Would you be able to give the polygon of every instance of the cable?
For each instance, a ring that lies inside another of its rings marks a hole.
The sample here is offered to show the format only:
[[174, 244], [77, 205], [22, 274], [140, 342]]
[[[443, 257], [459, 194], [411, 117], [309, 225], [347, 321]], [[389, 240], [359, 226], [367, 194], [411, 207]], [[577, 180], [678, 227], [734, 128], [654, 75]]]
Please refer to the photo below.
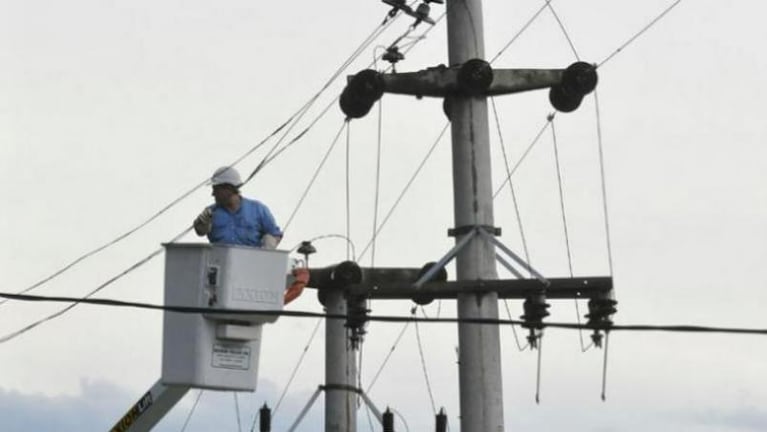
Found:
[[320, 171], [326, 162], [330, 154], [337, 143], [345, 127], [348, 127], [348, 121], [345, 120], [336, 135], [320, 163], [316, 169], [309, 183], [302, 194], [297, 204], [285, 225], [284, 231], [286, 231], [298, 211], [303, 203], [307, 195], [314, 183]]
[[[327, 234], [321, 235], [307, 240], [308, 242], [312, 242], [329, 238], [337, 238], [345, 240], [352, 251], [352, 260], [356, 262], [357, 261], [356, 256], [356, 249], [354, 243], [347, 237], [343, 235], [339, 234]], [[303, 241], [295, 245], [289, 252], [295, 252], [303, 243]]]
[[375, 186], [374, 197], [373, 222], [372, 224], [373, 232], [371, 243], [371, 267], [375, 268], [376, 238], [375, 231], [378, 224], [378, 213], [379, 209], [380, 187], [381, 159], [382, 135], [382, 100], [379, 98], [378, 105], [378, 126], [377, 135], [376, 158]]
[[515, 212], [516, 217], [525, 256], [530, 274], [532, 274], [531, 260], [522, 220], [516, 195], [511, 179], [512, 173], [509, 166], [509, 158], [506, 150], [499, 118], [496, 106], [493, 97], [490, 98], [497, 129], [504, 162], [504, 167], [506, 172]]
[[443, 128], [434, 142], [431, 146], [414, 173], [410, 178], [379, 226], [375, 229], [373, 236], [360, 254], [360, 261], [371, 246], [375, 239], [388, 221], [394, 211], [420, 172], [432, 154], [437, 145], [441, 140], [448, 128], [450, 123], [448, 122]]
[[[114, 239], [92, 250], [77, 258], [60, 269], [48, 276], [28, 287], [18, 292], [20, 295], [31, 291], [39, 287], [62, 274], [81, 262], [128, 237], [150, 223], [176, 204], [207, 183], [207, 179], [196, 186], [169, 204], [164, 207], [145, 221]], [[1, 300], [0, 305], [6, 302], [8, 300]]]
[[[418, 346], [418, 349], [425, 381], [433, 413], [436, 414], [436, 406], [431, 386], [428, 372], [422, 345], [418, 323], [417, 321], [414, 322], [415, 328], [416, 338]], [[423, 307], [421, 307], [422, 313], [423, 311]]]
[[[570, 278], [574, 277], [571, 248], [569, 234], [569, 229], [567, 220], [561, 167], [558, 149], [558, 142], [554, 122], [552, 121], [551, 126], [552, 138], [554, 153], [557, 176], [559, 196], [560, 200], [560, 209], [562, 218], [565, 244], [569, 272]], [[581, 351], [586, 352], [591, 345], [585, 346], [582, 330], [579, 330], [579, 338]], [[580, 310], [577, 297], [574, 300], [577, 321], [580, 325]]]
[[[642, 324], [622, 325], [584, 324], [553, 322], [543, 322], [542, 328], [573, 329], [587, 329], [617, 331], [649, 331], [695, 333], [713, 333], [755, 335], [767, 335], [767, 329], [706, 326], [696, 325], [658, 325]], [[0, 292], [0, 297], [20, 301], [47, 302], [57, 302], [94, 305], [114, 307], [127, 307], [141, 309], [197, 314], [210, 313], [211, 308], [205, 307], [173, 306], [98, 298], [100, 299], [56, 296], [43, 296]], [[485, 318], [421, 318], [410, 316], [368, 315], [368, 321], [379, 322], [409, 322], [430, 323], [462, 323], [492, 325], [521, 325], [525, 321], [517, 320], [508, 320]], [[346, 319], [346, 314], [331, 314], [305, 311], [277, 310], [219, 309], [215, 309], [216, 314], [224, 314], [233, 316], [254, 314], [265, 316], [336, 319]]]
[[556, 114], [552, 113], [547, 116], [546, 122], [528, 147], [507, 176], [503, 183], [498, 187], [493, 195], [494, 200], [498, 196], [508, 182], [510, 182], [511, 176], [515, 173], [517, 169], [521, 164], [549, 126], [555, 115]]
[[[351, 218], [350, 175], [350, 122], [347, 122], [346, 132], [345, 165], [345, 182], [346, 226], [346, 237], [351, 238], [350, 230], [351, 232]], [[350, 250], [349, 243], [347, 243], [346, 254], [346, 259], [350, 260]]]
[[500, 51], [490, 60], [490, 64], [494, 63], [521, 35], [537, 18], [546, 8], [551, 1], [552, 0], [545, 0], [545, 4], [539, 9], [537, 11], [523, 26], [511, 39], [508, 43], [506, 43]]
[[[70, 302], [71, 304], [54, 313], [36, 321], [18, 330], [0, 337], [0, 344], [7, 342], [31, 330], [44, 323], [52, 320], [64, 314], [78, 305], [83, 300], [89, 299], [93, 295], [135, 270], [142, 266], [161, 253], [165, 248], [159, 248], [148, 256], [140, 260], [122, 272], [103, 283], [88, 293], [77, 301]], [[183, 232], [171, 240], [171, 243], [175, 241], [190, 231], [190, 227]]]
[[340, 75], [360, 54], [366, 50], [369, 45], [383, 33], [400, 15], [399, 13], [393, 17], [386, 16], [384, 20], [373, 30], [342, 64], [326, 81], [319, 91], [306, 102], [298, 111], [299, 114], [293, 124], [269, 151], [262, 161], [248, 178], [246, 182], [250, 180], [262, 167], [267, 161], [273, 159], [272, 155], [280, 144], [283, 142], [287, 135], [292, 129], [308, 111], [311, 106], [321, 95]]
[[[272, 412], [272, 418], [276, 415], [277, 411], [280, 406], [304, 359], [316, 335], [321, 323], [322, 323], [322, 319], [318, 319], [316, 324], [297, 362], [296, 363], [288, 381], [283, 390]], [[255, 420], [252, 427], [255, 428]]]
[[580, 58], [571, 38], [566, 29], [563, 23], [560, 19], [558, 15], [551, 4], [551, 0], [547, 0], [545, 6], [549, 8], [557, 22], [565, 37], [570, 47], [576, 58], [576, 60], [580, 61]]
[[233, 392], [234, 400], [236, 415], [236, 419], [238, 428], [238, 432], [242, 432], [242, 429], [240, 411], [238, 398], [237, 391]]
[[[529, 342], [524, 346], [521, 345], [518, 335], [516, 331], [515, 325], [512, 324], [511, 327], [512, 331], [518, 350], [521, 352], [525, 351], [529, 346]], [[507, 299], [502, 299], [504, 300], [504, 304], [509, 320], [513, 320], [512, 315], [509, 308]]]
[[202, 395], [204, 391], [205, 390], [199, 390], [196, 398], [188, 414], [182, 427], [180, 432], [184, 432], [186, 429], [190, 421], [192, 416], [194, 413]]
[[659, 15], [622, 45], [618, 47], [615, 51], [605, 58], [605, 59], [598, 63], [598, 68], [603, 66], [606, 62], [610, 60], [616, 55], [624, 49], [640, 36], [648, 30], [658, 22], [662, 18], [681, 2], [683, 0], [677, 0], [668, 7]]
[[605, 337], [605, 341], [603, 363], [602, 384], [602, 388], [601, 397], [602, 401], [606, 401], [606, 390], [607, 368], [609, 340], [609, 332], [606, 332]]
[[610, 227], [608, 214], [608, 202], [606, 182], [604, 157], [602, 132], [601, 123], [601, 116], [597, 91], [595, 89], [594, 94], [598, 141], [598, 149], [600, 165], [601, 184], [603, 203], [603, 214], [606, 237], [606, 245], [608, 257], [609, 274], [613, 276], [613, 263], [611, 241]]
[[392, 346], [386, 356], [379, 368], [374, 377], [368, 385], [366, 392], [368, 394], [376, 382], [380, 375], [403, 336], [406, 330], [410, 324], [410, 320], [404, 325]]
[[[327, 107], [318, 118], [304, 131], [276, 154], [272, 155], [274, 151], [317, 99], [332, 83], [359, 55], [376, 38], [397, 18], [389, 20], [388, 16], [342, 64], [317, 93], [284, 123], [259, 143], [251, 148], [228, 166], [234, 166], [258, 149], [292, 122], [292, 124], [250, 175], [246, 179], [243, 184], [247, 183], [265, 166], [270, 162], [286, 148], [293, 144], [305, 134], [327, 110]], [[145, 221], [114, 239], [82, 255], [60, 269], [27, 288], [23, 289], [20, 294], [26, 293], [39, 287], [62, 274], [81, 262], [132, 235], [153, 221], [201, 187], [207, 184], [210, 180], [206, 179], [168, 204]], [[0, 300], [0, 305], [6, 302]]]

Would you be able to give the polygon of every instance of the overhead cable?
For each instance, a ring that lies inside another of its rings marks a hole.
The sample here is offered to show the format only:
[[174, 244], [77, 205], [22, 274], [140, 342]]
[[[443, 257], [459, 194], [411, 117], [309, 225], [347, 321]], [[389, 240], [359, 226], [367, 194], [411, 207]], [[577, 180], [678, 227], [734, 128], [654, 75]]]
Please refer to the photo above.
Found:
[[381, 223], [375, 230], [372, 237], [360, 254], [360, 260], [362, 258], [371, 246], [380, 232], [388, 221], [400, 202], [422, 170], [425, 164], [431, 156], [437, 145], [439, 143], [446, 132], [450, 124], [451, 123], [447, 122], [412, 175], [397, 198], [392, 206], [383, 219]]
[[[661, 325], [639, 324], [622, 325], [584, 324], [557, 322], [543, 322], [542, 327], [561, 329], [589, 329], [609, 331], [648, 331], [694, 333], [714, 333], [752, 335], [767, 335], [767, 329], [707, 326], [697, 325]], [[43, 296], [0, 292], [0, 297], [19, 301], [71, 303], [115, 307], [122, 307], [192, 314], [199, 314], [210, 313], [212, 309], [208, 307], [198, 307], [163, 305], [98, 298], [83, 298], [56, 296]], [[375, 315], [369, 315], [367, 319], [374, 322], [409, 322], [430, 323], [461, 323], [491, 325], [521, 325], [525, 321], [484, 318], [431, 318], [407, 316]], [[234, 317], [241, 315], [254, 315], [305, 318], [345, 319], [346, 315], [304, 311], [282, 310], [216, 309], [215, 313], [219, 315], [230, 315]]]
[[491, 64], [495, 62], [529, 27], [547, 7], [551, 0], [545, 0], [545, 4], [540, 8], [536, 12], [509, 41], [502, 48], [489, 62]]
[[511, 178], [530, 152], [540, 139], [543, 134], [550, 125], [555, 115], [554, 113], [548, 115], [544, 126], [540, 129], [538, 133], [532, 141], [528, 146], [520, 158], [514, 166], [508, 173], [503, 183], [498, 187], [493, 195], [494, 200], [498, 196], [505, 187], [506, 183], [510, 182]]
[[608, 56], [603, 60], [599, 62], [597, 67], [601, 67], [608, 61], [636, 40], [640, 36], [648, 30], [680, 3], [683, 0], [677, 0], [669, 6], [660, 14], [638, 32], [635, 34]]
[[580, 61], [580, 57], [569, 34], [559, 16], [553, 7], [550, 0], [545, 0], [546, 5], [549, 9], [557, 22], [565, 37], [577, 61]]
[[[13, 332], [0, 337], [0, 344], [4, 343], [17, 337], [33, 329], [66, 313], [95, 294], [148, 262], [153, 258], [162, 253], [164, 249], [162, 247], [132, 265], [122, 272], [103, 283], [88, 293], [84, 297], [77, 299], [72, 299], [71, 304], [54, 313], [49, 315]], [[191, 231], [190, 227], [174, 238], [171, 242], [175, 241]], [[0, 297], [9, 298], [13, 298], [6, 295]], [[24, 296], [27, 294], [17, 294], [17, 296]]]

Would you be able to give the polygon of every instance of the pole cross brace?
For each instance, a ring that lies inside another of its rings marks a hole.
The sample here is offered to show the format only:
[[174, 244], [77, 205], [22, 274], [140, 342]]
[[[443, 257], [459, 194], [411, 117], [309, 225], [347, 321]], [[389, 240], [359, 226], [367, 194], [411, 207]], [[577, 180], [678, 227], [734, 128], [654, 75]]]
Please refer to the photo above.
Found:
[[362, 389], [353, 386], [342, 384], [326, 384], [319, 386], [306, 405], [299, 414], [297, 418], [288, 430], [288, 432], [293, 432], [298, 426], [314, 403], [322, 391], [346, 391], [355, 393], [359, 395], [374, 414], [379, 423], [383, 424], [383, 416], [367, 395]]
[[[420, 289], [424, 283], [429, 281], [453, 259], [469, 242], [473, 238], [478, 235], [489, 240], [537, 279], [545, 286], [551, 285], [548, 280], [531, 266], [492, 235], [490, 233], [494, 234], [500, 232], [500, 228], [490, 227], [483, 225], [477, 225], [473, 226], [462, 226], [448, 231], [448, 234], [457, 236], [463, 234], [463, 238], [461, 238], [451, 250], [447, 253], [415, 282], [413, 284], [413, 288]], [[501, 264], [516, 276], [521, 279], [523, 278], [522, 274], [513, 267], [499, 255], [497, 253], [496, 258]]]

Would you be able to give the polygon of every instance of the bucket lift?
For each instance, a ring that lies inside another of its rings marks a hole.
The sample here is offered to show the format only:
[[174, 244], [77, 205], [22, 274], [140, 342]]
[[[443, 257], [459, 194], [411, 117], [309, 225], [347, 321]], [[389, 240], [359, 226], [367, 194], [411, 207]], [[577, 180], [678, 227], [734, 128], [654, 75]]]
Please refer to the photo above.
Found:
[[230, 314], [227, 310], [272, 311], [282, 310], [288, 264], [288, 252], [232, 245], [171, 243], [164, 245], [166, 251], [164, 293], [165, 305], [210, 309], [203, 314], [164, 312], [162, 370], [161, 379], [112, 427], [111, 432], [135, 432], [151, 430], [176, 403], [192, 388], [232, 391], [254, 391], [256, 387], [263, 324], [276, 321], [277, 315], [247, 314]]

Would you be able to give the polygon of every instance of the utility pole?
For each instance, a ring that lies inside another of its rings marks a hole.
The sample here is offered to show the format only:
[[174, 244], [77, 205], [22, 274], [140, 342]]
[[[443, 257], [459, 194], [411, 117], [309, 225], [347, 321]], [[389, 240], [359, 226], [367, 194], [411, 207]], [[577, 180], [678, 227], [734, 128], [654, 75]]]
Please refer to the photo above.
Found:
[[[356, 393], [348, 389], [355, 386], [356, 368], [356, 359], [348, 337], [344, 319], [326, 319], [326, 350], [325, 373], [326, 378], [325, 391], [325, 432], [356, 432]], [[347, 304], [342, 289], [333, 289], [328, 291], [325, 301], [326, 313], [336, 315], [347, 315]]]
[[[455, 96], [450, 106], [452, 141], [455, 227], [494, 226], [488, 123], [487, 97], [482, 96]], [[504, 430], [499, 326], [460, 323], [458, 327], [459, 343], [459, 367], [461, 431], [500, 432]], [[484, 59], [483, 22], [481, 0], [447, 0], [447, 20], [449, 65], [459, 65], [471, 59]], [[457, 280], [497, 280], [494, 244], [482, 236], [475, 236], [456, 256]], [[464, 293], [457, 295], [458, 318], [498, 318], [498, 294], [492, 291], [478, 294]], [[461, 240], [456, 233], [456, 241]]]

